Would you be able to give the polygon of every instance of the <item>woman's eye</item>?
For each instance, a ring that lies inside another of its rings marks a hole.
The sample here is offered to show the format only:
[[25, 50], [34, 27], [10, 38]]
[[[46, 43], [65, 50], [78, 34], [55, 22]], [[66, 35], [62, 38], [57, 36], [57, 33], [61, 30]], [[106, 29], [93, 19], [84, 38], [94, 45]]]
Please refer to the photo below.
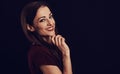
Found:
[[44, 22], [45, 20], [46, 19], [41, 19], [40, 22]]
[[52, 14], [49, 18], [53, 18]]

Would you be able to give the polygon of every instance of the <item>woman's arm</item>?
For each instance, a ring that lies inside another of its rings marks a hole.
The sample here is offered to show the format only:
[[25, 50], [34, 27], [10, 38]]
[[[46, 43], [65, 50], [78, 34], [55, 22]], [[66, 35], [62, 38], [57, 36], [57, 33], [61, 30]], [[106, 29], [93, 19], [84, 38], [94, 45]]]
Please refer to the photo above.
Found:
[[63, 60], [63, 73], [61, 74], [72, 74], [72, 68], [70, 54], [70, 50], [68, 46], [65, 42], [65, 39], [60, 35], [56, 35], [58, 36], [53, 36], [52, 39], [53, 44], [54, 44], [59, 48], [62, 53], [63, 58], [62, 62]]
[[40, 66], [40, 68], [43, 73], [43, 74], [72, 74], [72, 68], [71, 64], [70, 51], [68, 46], [65, 42], [65, 40], [62, 36], [58, 35], [53, 37], [52, 36], [52, 40], [53, 44], [54, 44], [59, 48], [62, 53], [63, 60], [62, 58], [63, 64], [63, 73], [61, 71], [57, 66], [53, 65], [44, 65]]
[[40, 67], [40, 68], [43, 73], [44, 74], [62, 74], [62, 73], [58, 67], [53, 65], [43, 65], [41, 66]]
[[63, 56], [63, 74], [72, 74], [72, 69], [71, 62], [70, 53], [64, 53]]

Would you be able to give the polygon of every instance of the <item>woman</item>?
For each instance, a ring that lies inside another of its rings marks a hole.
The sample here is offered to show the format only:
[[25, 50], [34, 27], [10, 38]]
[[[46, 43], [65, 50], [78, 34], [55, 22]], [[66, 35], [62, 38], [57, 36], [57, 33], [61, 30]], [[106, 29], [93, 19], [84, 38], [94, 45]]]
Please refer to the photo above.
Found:
[[46, 3], [41, 1], [41, 2], [36, 1], [28, 4], [23, 8], [21, 15], [21, 22], [23, 30], [26, 36], [31, 43], [30, 49], [28, 53], [28, 62], [31, 73], [32, 74], [72, 74], [71, 60], [70, 57], [70, 50], [68, 46], [65, 42], [65, 40], [62, 36], [57, 33], [56, 28], [55, 21], [53, 17], [52, 13], [49, 8], [47, 4]]

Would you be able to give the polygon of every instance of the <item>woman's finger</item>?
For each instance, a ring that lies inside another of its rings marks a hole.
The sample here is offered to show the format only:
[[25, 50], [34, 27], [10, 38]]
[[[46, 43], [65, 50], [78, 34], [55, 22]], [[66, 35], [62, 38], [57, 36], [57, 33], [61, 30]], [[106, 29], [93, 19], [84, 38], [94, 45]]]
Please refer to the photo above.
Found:
[[58, 46], [59, 35], [58, 35], [56, 36], [55, 37], [55, 45]]
[[55, 36], [52, 36], [51, 39], [53, 44], [55, 44]]
[[63, 36], [59, 35], [58, 40], [58, 46], [61, 46], [62, 41], [62, 37]]
[[65, 38], [62, 38], [61, 41], [61, 45], [64, 45], [65, 43]]

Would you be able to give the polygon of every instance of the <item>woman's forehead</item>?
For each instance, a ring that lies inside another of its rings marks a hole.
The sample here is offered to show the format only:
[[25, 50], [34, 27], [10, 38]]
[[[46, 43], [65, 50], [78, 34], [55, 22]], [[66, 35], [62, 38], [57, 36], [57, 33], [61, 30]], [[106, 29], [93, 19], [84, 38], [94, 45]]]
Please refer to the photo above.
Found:
[[49, 15], [51, 13], [50, 9], [46, 6], [42, 7], [40, 7], [37, 12], [36, 15], [42, 16], [45, 15]]

